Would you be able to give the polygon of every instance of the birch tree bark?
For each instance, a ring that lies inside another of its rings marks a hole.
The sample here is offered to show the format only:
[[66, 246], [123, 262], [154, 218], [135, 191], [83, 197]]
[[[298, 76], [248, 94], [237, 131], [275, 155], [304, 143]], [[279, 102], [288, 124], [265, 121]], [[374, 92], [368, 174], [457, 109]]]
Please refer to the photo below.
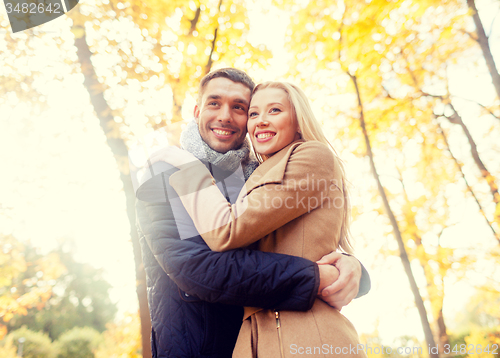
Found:
[[135, 195], [129, 170], [128, 161], [128, 149], [123, 139], [118, 135], [119, 131], [116, 123], [113, 118], [111, 109], [104, 97], [104, 89], [102, 84], [98, 81], [96, 73], [91, 60], [92, 54], [87, 43], [86, 38], [85, 30], [83, 26], [75, 26], [75, 33], [81, 34], [75, 38], [75, 45], [77, 49], [77, 54], [84, 77], [84, 84], [90, 96], [91, 103], [98, 118], [102, 129], [106, 137], [107, 143], [112, 152], [120, 172], [120, 177], [126, 199], [126, 209], [127, 215], [130, 225], [130, 235], [133, 248], [136, 276], [136, 289], [139, 305], [139, 313], [141, 322], [142, 348], [143, 357], [147, 358], [151, 357], [150, 335], [151, 327], [147, 297], [146, 282], [146, 277], [141, 255], [138, 233], [136, 229], [135, 204]]
[[475, 4], [475, 0], [467, 0], [467, 4], [469, 8], [472, 12], [472, 16], [476, 27], [477, 39], [476, 39], [480, 46], [487, 65], [489, 71], [492, 78], [492, 81], [498, 97], [500, 100], [500, 75], [497, 68], [489, 45], [488, 38], [485, 32]]
[[[383, 187], [374, 162], [374, 155], [371, 148], [371, 144], [366, 126], [364, 115], [363, 105], [358, 85], [356, 76], [348, 73], [354, 85], [358, 103], [360, 124], [366, 146], [367, 153], [370, 162], [370, 166], [380, 194], [383, 201], [384, 207], [392, 225], [394, 235], [397, 241], [400, 253], [400, 257], [406, 274], [409, 280], [410, 285], [420, 317], [426, 341], [429, 347], [436, 347], [434, 338], [427, 315], [427, 312], [425, 307], [413, 274], [408, 256], [396, 218], [390, 206], [387, 196]], [[429, 353], [430, 358], [439, 358], [439, 354]]]

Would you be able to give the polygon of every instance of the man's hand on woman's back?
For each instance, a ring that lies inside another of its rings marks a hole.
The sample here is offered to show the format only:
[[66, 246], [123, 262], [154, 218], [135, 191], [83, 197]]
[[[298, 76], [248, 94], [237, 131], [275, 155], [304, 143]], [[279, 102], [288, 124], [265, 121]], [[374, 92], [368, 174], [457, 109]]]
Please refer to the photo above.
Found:
[[331, 306], [339, 310], [348, 304], [357, 296], [362, 272], [360, 263], [355, 257], [344, 255], [337, 252], [333, 252], [324, 256], [317, 262], [320, 269], [320, 289], [325, 284], [326, 277], [322, 278], [322, 272], [326, 271], [321, 267], [327, 265], [334, 265], [340, 272], [338, 278], [325, 287], [322, 291], [320, 290], [319, 297]]

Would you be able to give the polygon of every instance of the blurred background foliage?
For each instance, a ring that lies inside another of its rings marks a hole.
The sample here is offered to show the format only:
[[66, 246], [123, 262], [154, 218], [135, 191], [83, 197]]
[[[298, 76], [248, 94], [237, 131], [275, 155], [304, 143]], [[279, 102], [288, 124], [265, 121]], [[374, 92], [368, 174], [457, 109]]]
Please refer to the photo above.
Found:
[[[28, 269], [19, 276], [12, 286], [18, 295], [24, 296], [34, 287], [47, 285], [51, 287], [51, 297], [43, 303], [43, 296], [37, 305], [26, 310], [20, 315], [13, 315], [6, 325], [9, 331], [26, 326], [33, 330], [42, 331], [48, 334], [51, 339], [57, 339], [62, 334], [77, 326], [85, 326], [92, 327], [98, 331], [103, 332], [107, 323], [113, 320], [117, 309], [110, 300], [108, 292], [110, 284], [103, 279], [101, 272], [90, 265], [76, 262], [70, 252], [66, 252], [61, 248], [54, 252], [44, 255], [37, 253], [35, 248], [25, 245], [24, 256]], [[56, 262], [61, 265], [59, 275], [47, 283], [37, 278], [47, 276], [47, 272], [33, 264], [50, 258], [52, 263]]]
[[[291, 0], [191, 0], [115, 2], [88, 0], [54, 22], [13, 35], [5, 13], [0, 14], [0, 120], [0, 152], [19, 154], [0, 156], [5, 172], [0, 193], [0, 223], [14, 223], [22, 208], [37, 200], [33, 187], [48, 191], [54, 181], [52, 162], [64, 161], [71, 140], [86, 148], [94, 146], [91, 123], [98, 123], [103, 149], [97, 156], [109, 156], [105, 165], [120, 183], [121, 207], [130, 226], [129, 233], [119, 238], [132, 244], [139, 312], [115, 316], [117, 309], [109, 296], [110, 285], [103, 277], [102, 270], [76, 260], [66, 240], [50, 251], [32, 245], [30, 239], [17, 237], [15, 228], [1, 234], [0, 267], [0, 357], [15, 357], [22, 336], [24, 357], [149, 357], [149, 322], [144, 275], [135, 225], [134, 196], [127, 157], [136, 140], [165, 127], [169, 142], [176, 145], [183, 126], [191, 117], [199, 79], [212, 69], [227, 66], [242, 68], [257, 81], [283, 79], [302, 85], [310, 99], [327, 135], [347, 163], [354, 191], [353, 228], [358, 256], [373, 274], [374, 288], [363, 304], [395, 294], [404, 298], [408, 310], [414, 312], [423, 333], [420, 337], [400, 336], [389, 345], [424, 347], [423, 353], [404, 356], [429, 356], [426, 346], [440, 346], [436, 355], [445, 356], [444, 344], [490, 347], [489, 352], [473, 352], [480, 357], [492, 357], [493, 344], [500, 344], [500, 195], [498, 191], [500, 168], [500, 100], [498, 0], [375, 0], [313, 1]], [[361, 334], [363, 342], [377, 348], [388, 345], [375, 323], [371, 332]], [[391, 291], [391, 283], [383, 279], [395, 267], [406, 274], [407, 282]], [[29, 153], [18, 149], [27, 143], [8, 144], [11, 135], [20, 133], [34, 145]], [[281, 44], [263, 41], [281, 26], [286, 27]], [[75, 177], [68, 192], [73, 195], [91, 181]], [[38, 177], [21, 177], [21, 163], [30, 163]], [[84, 151], [71, 157], [84, 166], [90, 155]], [[448, 308], [463, 295], [466, 301], [458, 312]], [[37, 158], [37, 147], [49, 151], [51, 158]], [[43, 132], [50, 123], [56, 128], [54, 135]], [[386, 266], [399, 256], [402, 266]]]

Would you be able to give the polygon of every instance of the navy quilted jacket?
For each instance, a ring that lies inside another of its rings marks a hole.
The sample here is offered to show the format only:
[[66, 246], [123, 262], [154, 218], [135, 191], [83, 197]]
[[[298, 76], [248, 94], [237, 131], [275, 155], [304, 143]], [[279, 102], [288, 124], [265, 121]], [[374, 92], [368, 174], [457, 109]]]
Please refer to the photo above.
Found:
[[[222, 253], [211, 251], [199, 235], [192, 236], [193, 225], [179, 200], [171, 200], [176, 194], [168, 184], [168, 173], [153, 177], [150, 193], [137, 202], [136, 209], [144, 264], [147, 276], [148, 297], [152, 323], [152, 334], [151, 338], [153, 357], [214, 358], [231, 357], [241, 323], [243, 312], [242, 306], [251, 306], [283, 310], [309, 310], [314, 300], [319, 286], [319, 272], [316, 264], [303, 258], [244, 249], [234, 250]], [[212, 173], [217, 177], [224, 177], [218, 184], [229, 199], [235, 198], [242, 185], [224, 185], [230, 182], [224, 173]]]

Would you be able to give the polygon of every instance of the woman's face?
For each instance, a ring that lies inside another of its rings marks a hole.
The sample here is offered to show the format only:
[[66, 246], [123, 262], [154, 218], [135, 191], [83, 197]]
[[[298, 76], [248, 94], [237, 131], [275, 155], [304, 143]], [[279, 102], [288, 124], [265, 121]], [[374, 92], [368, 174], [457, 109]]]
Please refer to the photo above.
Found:
[[299, 130], [297, 121], [295, 120], [291, 104], [288, 99], [286, 92], [281, 89], [275, 88], [264, 88], [266, 89], [256, 91], [251, 100], [249, 111], [247, 127], [249, 135], [256, 152], [264, 156], [270, 156], [287, 146], [287, 145], [300, 138]]

